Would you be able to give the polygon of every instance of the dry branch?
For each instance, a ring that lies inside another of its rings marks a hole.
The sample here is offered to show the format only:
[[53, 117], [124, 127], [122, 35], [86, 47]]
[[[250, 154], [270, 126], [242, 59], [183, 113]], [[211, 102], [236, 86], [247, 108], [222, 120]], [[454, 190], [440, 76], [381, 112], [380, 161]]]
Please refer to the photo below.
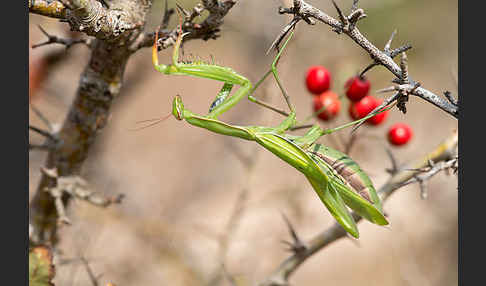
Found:
[[[374, 45], [360, 32], [356, 26], [357, 21], [363, 18], [364, 12], [362, 9], [357, 9], [357, 1], [353, 1], [353, 11], [349, 16], [345, 16], [334, 1], [333, 2], [335, 7], [338, 12], [340, 20], [334, 18], [302, 0], [293, 0], [293, 7], [279, 9], [279, 14], [293, 14], [296, 21], [303, 19], [309, 24], [313, 24], [312, 18], [329, 25], [338, 34], [343, 33], [350, 37], [353, 41], [364, 49], [370, 56], [374, 63], [367, 67], [367, 71], [372, 67], [378, 65], [382, 65], [395, 75], [397, 79], [403, 80], [403, 73], [401, 68], [393, 61], [393, 57], [411, 47], [407, 45], [394, 50], [390, 50], [391, 41], [395, 33], [394, 31], [383, 52]], [[423, 88], [419, 87], [412, 94], [425, 100], [456, 118], [458, 117], [459, 111], [458, 106], [450, 103], [432, 92]], [[411, 85], [415, 85], [415, 83], [409, 76], [409, 81]], [[373, 112], [380, 110], [384, 105], [376, 108]], [[361, 14], [357, 16], [358, 10]], [[284, 30], [288, 28], [287, 25]]]
[[[436, 148], [425, 156], [417, 159], [409, 164], [398, 169], [378, 191], [378, 193], [383, 201], [387, 201], [388, 197], [410, 180], [417, 177], [417, 174], [421, 173], [422, 168], [429, 166], [429, 162], [433, 162], [436, 166], [423, 175], [422, 179], [429, 179], [440, 171], [447, 167], [452, 167], [457, 161], [456, 152], [458, 141], [458, 135], [456, 130], [454, 134], [443, 142]], [[309, 242], [305, 244], [306, 248], [297, 254], [292, 255], [283, 261], [269, 277], [259, 284], [261, 286], [279, 286], [288, 285], [288, 278], [295, 272], [299, 266], [311, 256], [328, 245], [337, 240], [346, 236], [346, 231], [336, 222], [333, 226], [313, 237]], [[353, 217], [357, 222], [362, 219], [353, 212]]]
[[32, 49], [51, 44], [55, 43], [64, 45], [67, 49], [76, 44], [82, 43], [88, 46], [89, 48], [91, 41], [90, 39], [81, 39], [63, 38], [47, 33], [40, 25], [38, 26], [41, 31], [47, 38], [48, 39], [44, 42], [33, 45], [32, 44]]
[[[201, 39], [206, 41], [210, 39], [215, 39], [219, 37], [220, 27], [223, 22], [223, 18], [236, 3], [236, 0], [213, 1], [203, 0], [201, 4], [195, 6], [191, 12], [186, 11], [184, 14], [183, 27], [183, 33], [189, 33], [184, 37], [184, 41], [195, 39]], [[178, 29], [167, 30], [164, 26], [166, 26], [169, 18], [173, 13], [166, 9], [165, 12], [161, 27], [162, 29], [159, 33], [158, 48], [159, 50], [166, 49], [172, 46], [176, 41], [179, 31]], [[135, 51], [144, 47], [150, 47], [153, 45], [155, 38], [155, 32], [141, 34], [132, 46], [131, 50]], [[193, 23], [194, 19], [200, 15], [206, 9], [209, 13], [208, 17], [201, 23]], [[214, 2], [219, 2], [219, 4], [214, 4]]]

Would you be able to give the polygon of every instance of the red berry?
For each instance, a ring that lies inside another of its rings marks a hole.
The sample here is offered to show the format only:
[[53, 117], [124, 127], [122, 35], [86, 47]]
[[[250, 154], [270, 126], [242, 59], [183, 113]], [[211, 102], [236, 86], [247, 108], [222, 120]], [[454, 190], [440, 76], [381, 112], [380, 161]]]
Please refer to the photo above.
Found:
[[[380, 124], [387, 118], [388, 114], [388, 110], [386, 110], [368, 119], [367, 122], [373, 125], [378, 125]], [[375, 101], [375, 105], [373, 109], [379, 106], [384, 101], [381, 99], [376, 99]]]
[[364, 117], [369, 113], [377, 106], [376, 104], [376, 100], [374, 97], [370, 96], [364, 96], [360, 101], [351, 103], [349, 111], [351, 117], [355, 120], [360, 119]]
[[313, 66], [308, 69], [306, 76], [306, 84], [308, 91], [315, 95], [318, 95], [328, 90], [330, 86], [331, 79], [331, 75], [329, 71], [325, 68], [321, 66]]
[[410, 140], [413, 135], [413, 132], [410, 126], [404, 123], [397, 123], [393, 125], [389, 128], [388, 135], [388, 139], [391, 144], [398, 146], [405, 144]]
[[332, 119], [337, 116], [340, 110], [340, 101], [336, 93], [331, 91], [327, 91], [317, 96], [315, 96], [313, 100], [314, 110], [316, 112], [320, 111], [325, 105], [325, 109], [320, 113], [317, 116], [321, 119], [326, 121]]
[[346, 82], [345, 87], [346, 91], [346, 95], [351, 101], [356, 102], [360, 100], [368, 94], [370, 87], [370, 82], [366, 78], [358, 76], [356, 76], [351, 78]]

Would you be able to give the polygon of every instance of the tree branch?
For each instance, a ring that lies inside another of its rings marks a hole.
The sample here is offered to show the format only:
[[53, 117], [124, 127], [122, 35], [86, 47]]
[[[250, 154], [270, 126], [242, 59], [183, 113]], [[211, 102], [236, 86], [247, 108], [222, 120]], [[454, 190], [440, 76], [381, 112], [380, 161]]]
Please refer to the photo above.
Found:
[[[332, 30], [339, 34], [343, 33], [350, 37], [353, 41], [364, 49], [370, 56], [374, 62], [373, 66], [378, 65], [382, 65], [395, 75], [400, 80], [403, 74], [400, 66], [395, 63], [392, 56], [402, 52], [410, 47], [406, 46], [402, 47], [393, 51], [389, 51], [390, 45], [393, 35], [386, 45], [385, 51], [381, 51], [368, 40], [355, 26], [357, 20], [362, 19], [352, 15], [361, 9], [358, 9], [346, 18], [343, 14], [340, 18], [345, 17], [345, 20], [338, 20], [332, 17], [302, 0], [294, 0], [292, 8], [279, 8], [279, 14], [293, 14], [296, 19], [308, 19], [313, 18], [331, 26]], [[422, 98], [451, 115], [457, 119], [459, 111], [458, 106], [452, 104], [431, 92], [426, 89], [419, 87], [413, 95]], [[410, 85], [416, 83], [409, 77]], [[356, 9], [356, 2], [353, 2], [353, 9]], [[335, 4], [338, 13], [341, 11]]]
[[[223, 19], [236, 2], [235, 0], [209, 1], [203, 0], [202, 3], [194, 7], [191, 13], [188, 12], [184, 17], [183, 26], [183, 33], [190, 33], [182, 39], [186, 41], [194, 39], [201, 39], [206, 41], [210, 39], [215, 39], [219, 37], [220, 27], [223, 23]], [[159, 33], [158, 38], [158, 46], [159, 50], [166, 49], [175, 44], [179, 31], [178, 27], [168, 31], [162, 24], [162, 29]], [[155, 38], [155, 32], [152, 32], [141, 34], [132, 46], [131, 50], [134, 51], [146, 47], [150, 47], [153, 45]], [[203, 22], [199, 24], [192, 21], [201, 14], [205, 9], [210, 13]], [[166, 25], [171, 14], [170, 10], [166, 10], [162, 23]], [[216, 5], [212, 2], [220, 2]]]
[[54, 35], [48, 34], [39, 24], [38, 26], [41, 31], [47, 38], [48, 39], [44, 42], [32, 45], [32, 49], [34, 49], [43, 46], [56, 43], [59, 44], [63, 45], [68, 49], [72, 46], [76, 44], [82, 43], [90, 47], [91, 40], [89, 39], [82, 39], [62, 38]]
[[[283, 261], [271, 275], [265, 280], [258, 285], [262, 286], [279, 286], [288, 285], [288, 279], [304, 261], [317, 252], [333, 242], [343, 237], [346, 237], [346, 232], [339, 224], [335, 223], [332, 227], [316, 235], [307, 243], [304, 251], [297, 254], [292, 255]], [[403, 167], [389, 178], [389, 180], [377, 191], [383, 201], [385, 201], [398, 189], [403, 186], [403, 183], [412, 179], [421, 171], [411, 171], [406, 169], [420, 169], [429, 165], [429, 161], [436, 163], [441, 163], [441, 167], [444, 161], [446, 165], [452, 166], [450, 160], [455, 155], [458, 142], [458, 135], [456, 130], [454, 134], [443, 142], [436, 148], [425, 156], [418, 159], [409, 164], [410, 168]], [[438, 167], [428, 174], [427, 180], [438, 172]], [[362, 219], [353, 212], [353, 217], [357, 222]]]

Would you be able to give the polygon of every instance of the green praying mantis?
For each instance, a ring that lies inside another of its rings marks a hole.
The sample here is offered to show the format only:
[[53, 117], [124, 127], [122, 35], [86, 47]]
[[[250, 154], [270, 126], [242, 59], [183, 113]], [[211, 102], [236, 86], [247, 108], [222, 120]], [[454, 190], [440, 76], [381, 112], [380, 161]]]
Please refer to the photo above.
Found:
[[[293, 34], [292, 30], [273, 62], [271, 68], [257, 83], [254, 88], [249, 80], [230, 68], [203, 62], [179, 62], [179, 49], [185, 34], [180, 27], [178, 37], [174, 46], [171, 65], [158, 64], [157, 45], [158, 40], [156, 31], [152, 54], [153, 65], [157, 71], [167, 75], [186, 75], [216, 80], [224, 83], [210, 107], [207, 115], [196, 114], [185, 108], [180, 95], [175, 96], [172, 105], [172, 115], [179, 120], [184, 120], [190, 124], [223, 135], [237, 137], [245, 140], [254, 141], [269, 151], [304, 174], [321, 200], [338, 223], [353, 237], [358, 238], [359, 232], [356, 223], [347, 207], [374, 224], [387, 226], [388, 222], [384, 215], [380, 199], [370, 179], [352, 159], [342, 152], [315, 142], [322, 136], [363, 121], [375, 114], [370, 114], [362, 119], [348, 123], [337, 128], [324, 130], [318, 125], [313, 125], [302, 137], [285, 133], [297, 125], [296, 114], [279, 79], [276, 65], [282, 53]], [[218, 116], [232, 108], [245, 96], [251, 101], [287, 116], [277, 127], [253, 126], [242, 126], [232, 125], [218, 120]], [[271, 73], [272, 73], [290, 110], [288, 114], [256, 99], [252, 95], [255, 90], [266, 78]], [[228, 96], [235, 85], [239, 87], [232, 96]]]

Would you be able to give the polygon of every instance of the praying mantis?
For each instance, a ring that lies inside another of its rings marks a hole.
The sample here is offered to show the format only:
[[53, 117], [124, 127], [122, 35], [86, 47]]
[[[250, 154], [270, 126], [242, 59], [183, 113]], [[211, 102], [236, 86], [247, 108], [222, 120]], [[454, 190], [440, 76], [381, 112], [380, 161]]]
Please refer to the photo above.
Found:
[[[152, 51], [152, 59], [154, 67], [157, 71], [167, 75], [185, 75], [210, 79], [223, 82], [223, 86], [210, 107], [207, 115], [196, 114], [185, 108], [181, 96], [175, 95], [172, 104], [172, 115], [178, 120], [183, 120], [192, 125], [223, 135], [236, 137], [250, 141], [254, 141], [302, 173], [308, 180], [320, 199], [339, 224], [353, 237], [359, 238], [359, 232], [354, 219], [347, 207], [370, 222], [379, 225], [388, 225], [388, 221], [384, 215], [380, 199], [370, 179], [362, 170], [355, 161], [342, 152], [315, 142], [322, 136], [352, 125], [369, 118], [376, 114], [371, 114], [359, 120], [348, 123], [337, 128], [324, 130], [318, 124], [314, 125], [302, 136], [297, 136], [285, 133], [297, 125], [296, 113], [279, 79], [276, 65], [283, 51], [294, 33], [293, 29], [273, 61], [271, 68], [257, 83], [254, 88], [249, 80], [230, 68], [203, 62], [179, 62], [179, 50], [183, 37], [188, 33], [183, 33], [181, 27], [172, 53], [172, 65], [159, 64], [157, 52], [157, 31], [155, 35], [155, 40]], [[232, 125], [218, 120], [218, 116], [232, 108], [245, 96], [251, 101], [285, 115], [285, 119], [277, 127], [253, 126], [242, 126]], [[266, 78], [272, 72], [290, 111], [288, 114], [256, 99], [252, 95], [255, 90]], [[232, 96], [228, 96], [235, 85], [239, 86]]]

